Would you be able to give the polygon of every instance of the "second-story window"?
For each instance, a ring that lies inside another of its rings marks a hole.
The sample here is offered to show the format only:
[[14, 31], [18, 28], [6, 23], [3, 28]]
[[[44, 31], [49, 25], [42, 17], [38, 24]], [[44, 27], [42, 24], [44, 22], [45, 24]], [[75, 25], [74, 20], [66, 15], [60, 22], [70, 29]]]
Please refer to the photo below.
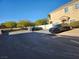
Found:
[[78, 9], [79, 9], [79, 3], [77, 4], [75, 4], [75, 8]]
[[67, 13], [68, 11], [68, 7], [66, 7], [65, 9], [64, 7], [64, 12]]

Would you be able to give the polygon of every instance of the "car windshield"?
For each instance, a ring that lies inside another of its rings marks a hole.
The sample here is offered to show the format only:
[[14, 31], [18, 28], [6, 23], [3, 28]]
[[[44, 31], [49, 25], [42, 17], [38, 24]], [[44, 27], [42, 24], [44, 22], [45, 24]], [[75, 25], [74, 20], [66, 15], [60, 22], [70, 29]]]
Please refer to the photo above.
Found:
[[61, 24], [57, 24], [52, 27], [54, 28], [60, 28], [61, 26]]

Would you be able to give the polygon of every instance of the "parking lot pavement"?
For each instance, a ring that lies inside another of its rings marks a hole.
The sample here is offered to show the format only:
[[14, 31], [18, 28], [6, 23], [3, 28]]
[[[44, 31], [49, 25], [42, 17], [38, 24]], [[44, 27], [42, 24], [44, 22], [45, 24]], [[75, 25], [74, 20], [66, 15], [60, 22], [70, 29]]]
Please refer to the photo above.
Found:
[[[7, 35], [6, 37], [6, 35], [1, 37], [0, 35], [0, 59], [2, 58], [5, 59], [79, 59], [79, 43], [78, 45], [79, 38], [77, 37], [69, 37], [65, 36], [59, 37], [61, 36], [57, 37], [59, 36], [54, 36], [43, 33], [34, 32], [31, 32], [27, 33], [23, 33], [11, 35]], [[76, 43], [71, 40], [76, 40], [77, 43]]]
[[50, 30], [42, 30], [38, 31], [34, 31], [40, 33], [51, 34], [49, 31]]

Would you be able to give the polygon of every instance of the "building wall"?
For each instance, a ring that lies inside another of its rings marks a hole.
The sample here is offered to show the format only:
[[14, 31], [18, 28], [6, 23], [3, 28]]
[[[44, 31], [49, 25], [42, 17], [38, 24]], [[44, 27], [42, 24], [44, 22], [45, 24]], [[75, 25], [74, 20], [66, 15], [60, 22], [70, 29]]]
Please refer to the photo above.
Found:
[[[50, 13], [49, 23], [57, 24], [56, 23], [61, 23], [60, 17], [62, 17], [62, 16], [67, 16], [70, 17], [70, 19], [73, 19], [74, 21], [79, 21], [79, 8], [78, 9], [76, 8], [76, 4], [79, 4], [79, 0], [76, 1], [75, 2], [73, 1], [59, 8], [60, 8], [54, 11], [54, 12]], [[65, 10], [63, 9], [68, 8], [68, 11], [66, 13]], [[79, 6], [78, 6], [79, 7]]]
[[44, 25], [36, 26], [37, 27], [42, 27], [44, 29], [42, 30], [47, 30], [52, 27], [54, 26], [51, 24], [46, 24], [48, 25]]

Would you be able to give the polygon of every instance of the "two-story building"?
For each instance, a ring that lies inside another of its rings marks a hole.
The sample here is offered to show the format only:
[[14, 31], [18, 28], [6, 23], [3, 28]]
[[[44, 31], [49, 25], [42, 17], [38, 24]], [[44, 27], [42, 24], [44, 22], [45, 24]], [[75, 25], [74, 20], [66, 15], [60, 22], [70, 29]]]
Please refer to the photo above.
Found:
[[79, 0], [71, 0], [71, 1], [64, 5], [60, 7], [54, 11], [50, 13], [49, 12], [48, 18], [49, 16], [49, 24], [54, 24], [61, 23], [63, 21], [68, 21], [66, 22], [73, 21], [79, 21]]

